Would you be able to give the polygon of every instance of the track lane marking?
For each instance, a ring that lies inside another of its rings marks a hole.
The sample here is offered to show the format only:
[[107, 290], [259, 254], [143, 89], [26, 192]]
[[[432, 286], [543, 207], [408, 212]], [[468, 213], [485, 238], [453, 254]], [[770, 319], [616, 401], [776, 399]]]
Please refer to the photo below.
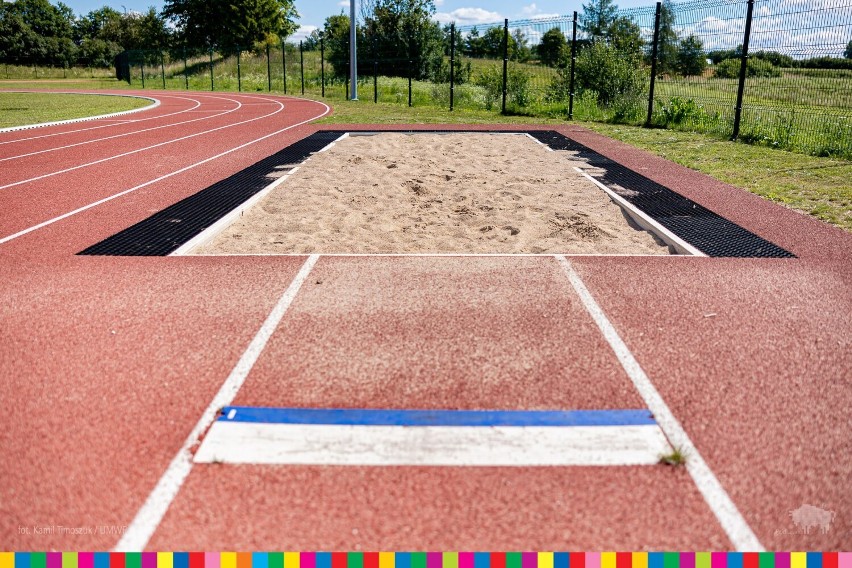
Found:
[[275, 111], [261, 116], [227, 125], [177, 138], [142, 148], [137, 149], [94, 161], [39, 176], [0, 186], [0, 190], [9, 188], [40, 180], [103, 163], [116, 159], [150, 150], [192, 138], [212, 133], [220, 130], [237, 126], [270, 117], [284, 110], [284, 104], [278, 101], [272, 101], [281, 106]]
[[764, 551], [763, 547], [733, 501], [703, 458], [675, 416], [620, 336], [600, 306], [586, 287], [579, 275], [564, 255], [555, 255], [556, 259], [563, 269], [585, 308], [595, 322], [637, 390], [654, 416], [672, 446], [681, 450], [686, 456], [686, 467], [696, 486], [735, 548], [740, 551]]
[[225, 97], [214, 97], [222, 100], [226, 100], [238, 104], [234, 108], [212, 115], [164, 125], [152, 127], [120, 134], [97, 138], [80, 142], [32, 152], [15, 156], [0, 158], [0, 162], [12, 160], [81, 146], [94, 143], [143, 133], [161, 129], [183, 125], [199, 121], [208, 120], [235, 112], [243, 106], [239, 101]]
[[330, 112], [331, 108], [323, 103], [316, 103], [325, 107], [325, 111], [321, 114], [271, 133], [195, 163], [157, 178], [79, 208], [4, 237], [0, 239], [0, 245], [4, 244], [39, 229], [105, 203], [142, 188], [187, 171], [271, 137], [321, 118]]
[[[10, 144], [27, 141], [65, 135], [111, 127], [127, 124], [157, 119], [193, 111], [201, 106], [201, 102], [195, 99], [184, 97], [172, 96], [171, 98], [196, 102], [195, 106], [182, 110], [156, 116], [137, 119], [117, 119], [115, 124], [106, 124], [74, 130], [47, 134], [5, 141], [0, 141], [0, 145]], [[151, 110], [148, 106], [141, 110]], [[105, 121], [108, 119], [97, 119], [100, 121]]]
[[205, 431], [213, 424], [220, 409], [229, 405], [233, 400], [277, 327], [281, 321], [318, 260], [320, 255], [310, 255], [265, 320], [223, 384], [213, 398], [155, 486], [114, 548], [118, 552], [143, 550], [153, 535], [192, 469], [193, 463], [192, 449], [197, 445]]

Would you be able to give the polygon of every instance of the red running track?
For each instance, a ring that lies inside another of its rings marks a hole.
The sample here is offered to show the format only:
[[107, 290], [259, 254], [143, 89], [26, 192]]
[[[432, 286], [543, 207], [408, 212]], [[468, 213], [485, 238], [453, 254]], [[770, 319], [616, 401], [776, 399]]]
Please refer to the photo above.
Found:
[[[55, 527], [122, 527], [131, 523], [274, 306], [305, 263], [305, 257], [80, 257], [75, 253], [317, 130], [301, 123], [327, 112], [320, 103], [266, 95], [157, 93], [161, 106], [122, 117], [0, 134], [0, 183], [4, 206], [0, 218], [0, 363], [6, 407], [0, 423], [4, 475], [0, 476], [0, 549], [110, 549], [118, 544], [116, 534], [61, 535]], [[852, 239], [848, 234], [656, 157], [571, 125], [557, 130], [681, 193], [797, 254], [793, 260], [624, 257], [568, 257], [571, 265], [680, 423], [761, 544], [770, 549], [848, 549], [852, 545], [851, 436]], [[644, 407], [643, 400], [569, 281], [563, 265], [554, 257], [320, 257], [235, 397], [235, 405], [403, 408], [615, 409]], [[725, 549], [734, 545], [688, 472], [666, 466], [534, 468], [339, 467], [197, 465], [192, 468], [147, 544], [156, 549]], [[801, 534], [787, 513], [806, 503], [837, 513], [828, 534]]]

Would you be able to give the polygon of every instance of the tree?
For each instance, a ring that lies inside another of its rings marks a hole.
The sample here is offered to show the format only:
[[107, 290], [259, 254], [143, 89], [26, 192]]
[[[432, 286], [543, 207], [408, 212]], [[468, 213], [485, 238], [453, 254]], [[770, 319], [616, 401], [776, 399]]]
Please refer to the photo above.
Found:
[[582, 4], [583, 12], [580, 19], [581, 25], [581, 29], [591, 36], [596, 37], [605, 37], [616, 17], [617, 11], [617, 7], [612, 0], [591, 0], [588, 5]]
[[540, 62], [545, 65], [553, 67], [560, 65], [564, 61], [568, 47], [566, 38], [558, 27], [554, 27], [543, 34], [541, 42], [538, 47], [538, 54]]
[[183, 42], [191, 46], [216, 48], [225, 53], [232, 53], [241, 49], [251, 49], [257, 43], [268, 41], [270, 34], [282, 39], [293, 33], [297, 27], [294, 20], [298, 17], [293, 0], [166, 0], [162, 14], [174, 23]]
[[613, 19], [605, 33], [611, 44], [616, 50], [628, 56], [638, 59], [641, 57], [644, 41], [641, 36], [641, 28], [634, 21], [624, 15]]
[[850, 40], [847, 45], [844, 52], [844, 57], [848, 59], [852, 59], [852, 40]]
[[658, 63], [657, 70], [658, 74], [665, 74], [674, 72], [677, 63], [678, 47], [679, 40], [678, 35], [674, 28], [675, 22], [675, 14], [674, 7], [671, 0], [663, 0], [661, 9], [660, 18], [658, 53]]
[[680, 42], [677, 56], [676, 67], [678, 73], [684, 76], [693, 76], [702, 75], [707, 66], [706, 60], [706, 56], [703, 50], [703, 43], [695, 35], [691, 35]]

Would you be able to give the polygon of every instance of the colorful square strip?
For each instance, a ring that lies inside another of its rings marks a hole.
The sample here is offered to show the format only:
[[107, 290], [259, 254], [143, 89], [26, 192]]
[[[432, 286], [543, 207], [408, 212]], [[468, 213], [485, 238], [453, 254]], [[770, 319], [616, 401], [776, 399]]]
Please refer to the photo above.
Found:
[[0, 552], [0, 568], [852, 568], [852, 552], [778, 552], [756, 553], [707, 552], [484, 552], [231, 552], [214, 553], [192, 552], [97, 553], [85, 552]]

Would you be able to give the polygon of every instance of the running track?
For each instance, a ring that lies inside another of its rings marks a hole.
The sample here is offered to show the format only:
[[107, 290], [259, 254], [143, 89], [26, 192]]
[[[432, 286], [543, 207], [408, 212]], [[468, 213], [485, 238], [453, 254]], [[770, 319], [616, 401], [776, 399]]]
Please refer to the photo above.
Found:
[[[0, 422], [0, 550], [112, 549], [120, 537], [98, 528], [130, 525], [256, 336], [276, 306], [287, 305], [234, 398], [234, 405], [274, 407], [551, 410], [644, 408], [646, 404], [600, 326], [607, 324], [670, 410], [758, 542], [768, 549], [849, 549], [852, 545], [852, 339], [852, 238], [849, 234], [633, 148], [567, 124], [558, 131], [685, 195], [798, 255], [793, 260], [617, 257], [222, 257], [91, 257], [75, 253], [316, 131], [308, 122], [328, 112], [320, 103], [265, 95], [158, 93], [159, 107], [112, 118], [0, 134], [0, 364], [4, 409]], [[151, 549], [427, 550], [582, 549], [727, 549], [750, 540], [734, 541], [686, 469], [663, 466], [578, 467], [376, 467], [195, 464], [151, 529]], [[828, 533], [798, 534], [788, 512], [806, 503], [836, 513]], [[59, 534], [57, 526], [95, 528], [91, 535]], [[598, 307], [598, 321], [589, 313], [589, 300]]]

